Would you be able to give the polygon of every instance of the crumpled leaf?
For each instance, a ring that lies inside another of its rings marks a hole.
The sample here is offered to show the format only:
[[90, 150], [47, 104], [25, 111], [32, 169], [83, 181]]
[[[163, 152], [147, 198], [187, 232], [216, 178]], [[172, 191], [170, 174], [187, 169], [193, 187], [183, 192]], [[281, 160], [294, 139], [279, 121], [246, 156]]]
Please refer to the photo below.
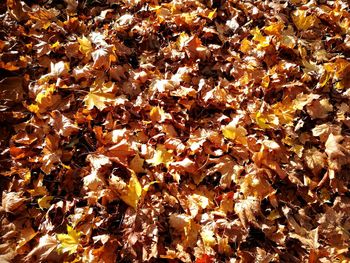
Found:
[[347, 149], [345, 148], [339, 143], [343, 138], [340, 134], [335, 136], [331, 133], [328, 138], [325, 144], [326, 149], [325, 151], [328, 157], [328, 164], [331, 169], [339, 170], [344, 163], [346, 163], [349, 153]]
[[53, 111], [51, 114], [52, 118], [50, 122], [50, 123], [58, 133], [59, 134], [62, 136], [66, 137], [70, 136], [79, 132], [79, 128], [75, 123], [74, 125], [73, 121], [62, 114], [58, 111]]
[[22, 197], [22, 194], [19, 192], [8, 192], [4, 191], [3, 193], [2, 191], [2, 205], [3, 209], [7, 212], [13, 212], [17, 209], [22, 206], [26, 199], [27, 198]]
[[91, 166], [91, 173], [83, 178], [84, 185], [89, 189], [94, 191], [98, 189], [105, 184], [105, 180], [103, 176], [103, 174], [106, 168], [108, 169], [112, 164], [110, 160], [107, 156], [101, 155], [88, 155], [87, 160], [90, 162]]
[[57, 239], [53, 236], [46, 234], [40, 238], [37, 246], [27, 254], [25, 258], [27, 261], [31, 261], [35, 259], [39, 260], [40, 261], [54, 259], [54, 257], [59, 258], [55, 252], [56, 249], [58, 245]]
[[110, 58], [110, 52], [105, 48], [100, 48], [91, 53], [92, 58], [94, 62], [93, 65], [94, 68], [107, 68], [107, 70], [110, 66], [111, 59]]

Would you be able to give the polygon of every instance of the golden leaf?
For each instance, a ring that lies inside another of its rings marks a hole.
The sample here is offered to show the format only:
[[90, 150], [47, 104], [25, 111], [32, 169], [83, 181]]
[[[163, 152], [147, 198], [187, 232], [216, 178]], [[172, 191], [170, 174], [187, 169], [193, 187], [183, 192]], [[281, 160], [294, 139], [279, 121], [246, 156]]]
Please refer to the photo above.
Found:
[[79, 50], [83, 55], [84, 53], [85, 57], [90, 57], [91, 54], [93, 50], [93, 48], [90, 40], [84, 36], [82, 38], [78, 38], [79, 45]]
[[209, 12], [208, 16], [206, 17], [209, 18], [211, 21], [213, 19], [216, 14], [217, 9], [215, 8], [213, 11]]
[[272, 35], [277, 35], [277, 36], [281, 35], [281, 33], [284, 27], [284, 23], [280, 21], [276, 22], [275, 22], [264, 28], [264, 32], [267, 34]]
[[312, 27], [316, 24], [318, 20], [316, 16], [312, 15], [307, 15], [307, 11], [305, 10], [296, 10], [292, 15], [292, 19], [294, 23], [299, 30], [306, 30]]
[[43, 210], [43, 209], [47, 209], [50, 208], [51, 204], [50, 203], [53, 198], [53, 196], [48, 196], [47, 195], [43, 196], [44, 197], [38, 199], [38, 203], [39, 207]]
[[258, 126], [263, 129], [273, 128], [274, 126], [269, 123], [269, 120], [267, 116], [263, 116], [261, 112], [259, 110], [256, 114], [255, 119]]
[[135, 173], [132, 170], [131, 175], [131, 176], [128, 186], [127, 184], [127, 189], [121, 194], [120, 198], [127, 204], [135, 209], [137, 209], [137, 206], [142, 194], [142, 187]]
[[170, 164], [173, 158], [171, 152], [170, 152], [166, 149], [164, 145], [157, 145], [157, 149], [156, 149], [152, 158], [147, 160], [147, 163], [152, 164], [150, 165], [156, 166], [162, 164], [166, 165], [167, 166]]
[[101, 111], [113, 103], [115, 98], [112, 94], [105, 93], [99, 92], [89, 92], [84, 99], [85, 105], [89, 110], [93, 109], [95, 107]]
[[217, 242], [215, 238], [215, 234], [212, 230], [208, 229], [203, 229], [200, 234], [202, 238], [204, 245], [207, 246], [211, 247], [215, 246]]
[[241, 42], [240, 51], [244, 53], [247, 53], [251, 48], [251, 42], [246, 38], [244, 38]]
[[80, 237], [82, 233], [80, 232], [78, 232], [71, 227], [72, 226], [67, 225], [67, 234], [57, 234], [56, 236], [60, 243], [58, 247], [58, 251], [61, 253], [66, 253], [71, 254], [75, 253], [77, 249], [80, 242]]
[[257, 46], [258, 49], [261, 49], [270, 45], [270, 37], [266, 37], [262, 35], [261, 31], [257, 27], [250, 31], [253, 36], [252, 40], [257, 42], [258, 43]]
[[247, 140], [246, 135], [247, 135], [247, 131], [244, 127], [240, 126], [236, 126], [236, 124], [232, 122], [222, 128], [223, 135], [227, 138], [232, 140], [240, 144], [245, 145], [247, 144]]
[[150, 112], [150, 117], [153, 123], [154, 122], [162, 122], [166, 119], [169, 118], [168, 114], [165, 113], [164, 109], [158, 106], [154, 107], [153, 106]]

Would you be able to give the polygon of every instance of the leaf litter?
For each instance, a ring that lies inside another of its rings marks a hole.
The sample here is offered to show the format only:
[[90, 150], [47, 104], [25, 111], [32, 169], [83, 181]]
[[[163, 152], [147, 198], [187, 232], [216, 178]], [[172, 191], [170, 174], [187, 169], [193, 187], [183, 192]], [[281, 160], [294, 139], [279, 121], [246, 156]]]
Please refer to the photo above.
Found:
[[348, 0], [325, 1], [292, 0], [288, 1], [192, 1], [96, 0], [34, 1], [7, 0], [0, 4], [0, 186], [1, 196], [0, 219], [0, 262], [7, 262], [348, 262], [350, 258], [349, 186], [350, 154], [350, 12]]

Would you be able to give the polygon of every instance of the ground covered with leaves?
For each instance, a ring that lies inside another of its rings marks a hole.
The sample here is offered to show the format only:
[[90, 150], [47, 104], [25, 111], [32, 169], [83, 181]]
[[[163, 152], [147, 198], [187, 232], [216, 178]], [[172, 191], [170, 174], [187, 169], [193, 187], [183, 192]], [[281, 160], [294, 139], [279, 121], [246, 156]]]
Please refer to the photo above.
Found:
[[7, 262], [275, 262], [349, 262], [350, 214], [350, 17], [348, 0], [322, 1], [292, 0], [288, 1], [188, 0], [159, 1], [155, 0], [57, 1], [30, 1], [8, 0], [0, 3], [0, 186], [1, 194], [0, 221], [0, 262]]

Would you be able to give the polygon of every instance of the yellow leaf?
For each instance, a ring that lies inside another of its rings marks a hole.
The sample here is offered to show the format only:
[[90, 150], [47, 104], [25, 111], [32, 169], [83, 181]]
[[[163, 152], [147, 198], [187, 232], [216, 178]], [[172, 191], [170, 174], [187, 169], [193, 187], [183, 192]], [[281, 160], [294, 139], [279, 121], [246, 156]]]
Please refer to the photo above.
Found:
[[153, 122], [164, 121], [165, 117], [165, 112], [161, 107], [157, 106], [156, 107], [152, 107], [151, 111], [150, 112], [150, 117], [152, 121]]
[[51, 49], [55, 50], [59, 48], [60, 46], [60, 45], [59, 41], [57, 41], [49, 47], [51, 47]]
[[53, 198], [53, 196], [46, 196], [46, 195], [43, 197], [38, 199], [38, 204], [41, 209], [46, 209], [50, 208], [51, 204], [50, 203]]
[[296, 10], [292, 15], [292, 19], [294, 23], [299, 30], [306, 30], [314, 26], [318, 20], [316, 16], [312, 15], [307, 15], [307, 11], [305, 10]]
[[251, 42], [246, 38], [244, 38], [241, 42], [240, 51], [244, 53], [247, 53], [251, 48]]
[[150, 165], [156, 166], [162, 164], [166, 164], [164, 165], [168, 166], [172, 160], [172, 154], [168, 151], [167, 150], [164, 145], [158, 145], [156, 150], [152, 158], [147, 160], [147, 163], [152, 164]]
[[42, 104], [44, 99], [48, 98], [48, 96], [52, 95], [55, 91], [56, 89], [54, 85], [51, 85], [38, 94], [37, 95], [35, 100], [38, 104]]
[[264, 32], [267, 34], [272, 35], [281, 35], [281, 33], [284, 27], [284, 23], [280, 21], [278, 22], [272, 23], [272, 24], [264, 28]]
[[108, 106], [110, 106], [107, 104], [112, 104], [115, 98], [112, 94], [110, 94], [99, 92], [89, 92], [86, 96], [84, 100], [86, 108], [90, 110], [94, 108], [94, 106], [101, 111], [107, 107]]
[[136, 175], [132, 170], [131, 173], [131, 177], [125, 193], [122, 193], [120, 197], [124, 202], [135, 209], [137, 208], [137, 206], [142, 194], [142, 187]]
[[260, 128], [265, 129], [272, 128], [272, 126], [268, 124], [268, 122], [267, 118], [264, 117], [260, 111], [256, 113], [256, 118], [255, 118], [257, 123]]
[[207, 246], [211, 247], [215, 246], [217, 242], [216, 243], [215, 235], [213, 231], [208, 229], [204, 229], [200, 234], [202, 238], [204, 245]]
[[261, 84], [264, 88], [268, 88], [270, 83], [270, 77], [267, 75], [265, 75], [262, 79]]
[[34, 104], [32, 104], [28, 106], [27, 109], [31, 112], [35, 113], [39, 113], [40, 110], [38, 105]]
[[92, 44], [91, 43], [89, 39], [84, 36], [82, 38], [78, 38], [79, 45], [79, 51], [85, 55], [87, 57], [89, 57], [91, 54], [93, 50]]
[[260, 30], [257, 27], [252, 30], [251, 31], [252, 36], [253, 34], [253, 39], [251, 39], [257, 42], [258, 42], [257, 48], [260, 49], [266, 47], [270, 45], [270, 38], [268, 37], [263, 36]]
[[149, 189], [151, 185], [158, 183], [161, 183], [158, 181], [153, 181], [149, 183], [143, 188], [144, 193], [145, 191], [146, 193]]
[[211, 21], [213, 19], [216, 13], [217, 9], [216, 8], [208, 14], [207, 19], [208, 17]]
[[67, 234], [57, 234], [56, 236], [60, 243], [58, 249], [58, 250], [60, 253], [64, 253], [68, 252], [68, 254], [72, 254], [75, 253], [78, 247], [80, 239], [81, 233], [82, 232], [78, 232], [71, 227], [72, 226], [67, 225]]
[[245, 128], [241, 126], [237, 126], [232, 122], [222, 128], [223, 135], [227, 138], [233, 140], [238, 143], [245, 145], [247, 144], [247, 137], [246, 139], [247, 132]]

